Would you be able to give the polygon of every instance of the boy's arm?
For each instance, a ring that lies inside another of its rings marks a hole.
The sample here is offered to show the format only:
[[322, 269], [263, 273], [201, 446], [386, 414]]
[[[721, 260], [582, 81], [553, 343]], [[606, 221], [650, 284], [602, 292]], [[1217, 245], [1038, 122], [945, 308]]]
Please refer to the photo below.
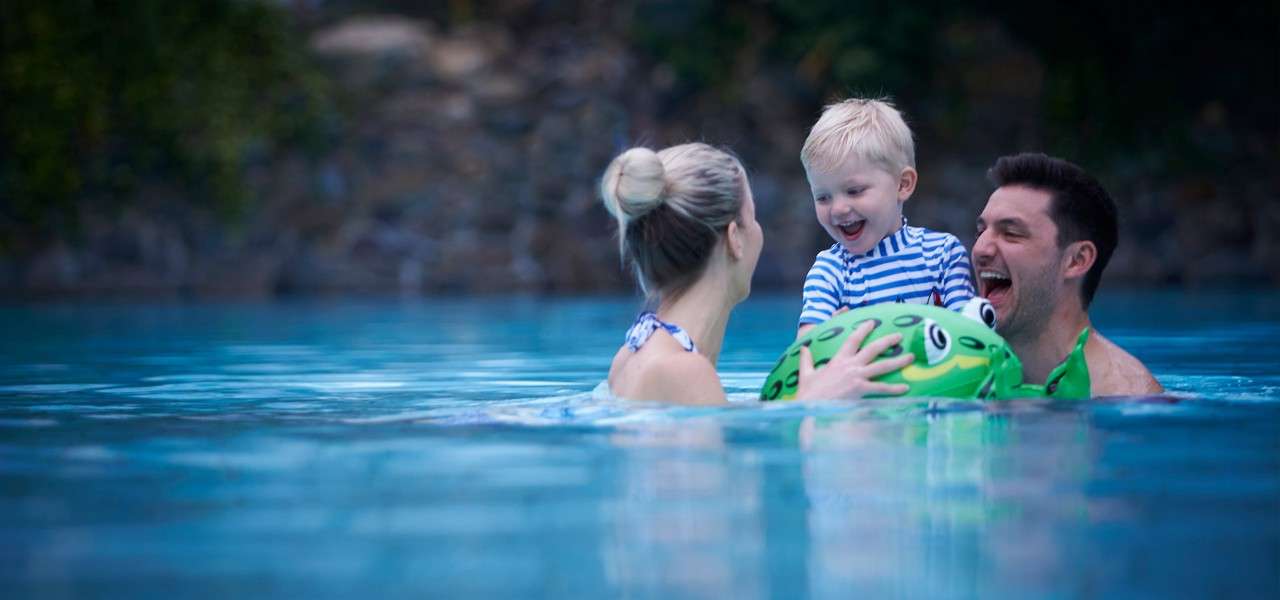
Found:
[[966, 302], [975, 296], [970, 259], [967, 251], [959, 240], [952, 236], [948, 248], [948, 255], [944, 263], [944, 268], [941, 277], [941, 294], [943, 306], [950, 310], [960, 310]]
[[[797, 340], [810, 330], [817, 326], [815, 325], [817, 324], [808, 323], [799, 325], [796, 339]], [[843, 306], [832, 313], [832, 317], [834, 317], [847, 312], [850, 310], [848, 306]]]
[[811, 268], [806, 277], [803, 293], [802, 311], [800, 317], [797, 338], [815, 325], [823, 322], [830, 318], [840, 305], [840, 295], [835, 283], [839, 278], [834, 265], [824, 261], [821, 255]]

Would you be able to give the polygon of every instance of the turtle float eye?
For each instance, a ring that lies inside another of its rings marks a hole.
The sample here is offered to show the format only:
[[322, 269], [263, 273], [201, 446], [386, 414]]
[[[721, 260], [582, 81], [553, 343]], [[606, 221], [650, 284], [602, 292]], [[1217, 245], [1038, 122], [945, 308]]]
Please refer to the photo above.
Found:
[[985, 298], [976, 297], [967, 302], [962, 311], [963, 315], [969, 318], [982, 323], [993, 329], [996, 327], [996, 313], [991, 303]]
[[924, 336], [924, 343], [927, 362], [931, 366], [941, 363], [950, 353], [952, 343], [949, 333], [930, 318], [925, 321]]
[[980, 314], [982, 321], [990, 327], [994, 328], [996, 324], [996, 313], [993, 306], [991, 305], [989, 301], [984, 301], [980, 309]]

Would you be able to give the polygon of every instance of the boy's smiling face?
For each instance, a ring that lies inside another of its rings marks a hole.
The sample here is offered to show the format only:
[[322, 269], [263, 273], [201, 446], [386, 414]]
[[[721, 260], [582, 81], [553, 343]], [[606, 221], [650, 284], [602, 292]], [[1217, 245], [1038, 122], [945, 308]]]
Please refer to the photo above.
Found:
[[916, 184], [916, 172], [908, 166], [900, 175], [896, 175], [873, 163], [851, 156], [833, 168], [814, 167], [805, 169], [811, 189], [817, 219], [826, 232], [850, 253], [860, 255], [870, 251], [884, 238], [900, 229], [902, 222], [902, 204], [911, 194]]

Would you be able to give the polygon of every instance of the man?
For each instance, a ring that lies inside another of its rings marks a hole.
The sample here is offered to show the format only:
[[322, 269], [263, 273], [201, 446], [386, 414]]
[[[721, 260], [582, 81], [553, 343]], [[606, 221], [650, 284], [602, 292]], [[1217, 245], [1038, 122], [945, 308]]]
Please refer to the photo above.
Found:
[[997, 331], [1006, 339], [1023, 363], [1026, 382], [1044, 382], [1051, 370], [1069, 355], [1083, 327], [1092, 329], [1084, 350], [1094, 396], [1155, 394], [1164, 390], [1141, 362], [1092, 328], [1087, 309], [1118, 240], [1115, 203], [1095, 179], [1074, 164], [1040, 154], [1027, 153], [1003, 157], [988, 171], [988, 177], [996, 187], [977, 221], [977, 236], [972, 253], [979, 294], [989, 300], [997, 311]]

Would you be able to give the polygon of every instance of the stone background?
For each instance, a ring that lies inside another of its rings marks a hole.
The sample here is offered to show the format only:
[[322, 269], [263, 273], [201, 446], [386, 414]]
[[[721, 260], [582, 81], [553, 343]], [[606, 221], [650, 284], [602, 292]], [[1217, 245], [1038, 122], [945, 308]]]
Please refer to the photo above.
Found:
[[[674, 69], [628, 39], [629, 17], [605, 3], [583, 3], [568, 15], [518, 3], [501, 18], [449, 25], [388, 11], [333, 16], [303, 23], [308, 52], [331, 83], [339, 118], [332, 142], [319, 152], [274, 154], [245, 165], [251, 203], [241, 217], [230, 220], [186, 200], [189, 190], [165, 181], [150, 182], [124, 207], [79, 206], [77, 232], [37, 239], [25, 252], [0, 259], [0, 290], [8, 296], [145, 294], [191, 296], [350, 292], [465, 293], [588, 293], [631, 290], [617, 259], [613, 226], [595, 193], [595, 182], [615, 152], [635, 143], [658, 147], [696, 139], [734, 148], [750, 171], [767, 243], [756, 278], [757, 289], [796, 290], [815, 252], [830, 243], [815, 222], [798, 154], [808, 128], [831, 93], [802, 65], [741, 62], [728, 87], [689, 88]], [[1091, 164], [1122, 207], [1122, 241], [1108, 273], [1109, 285], [1280, 284], [1280, 206], [1274, 129], [1245, 140], [1233, 132], [1222, 105], [1206, 104], [1199, 127], [1206, 139], [1259, 146], [1260, 163], [1214, 174], [1162, 179], [1151, 177], [1151, 159], [1136, 156]], [[920, 186], [905, 211], [912, 223], [952, 232], [970, 244], [974, 219], [990, 191], [983, 172], [1000, 154], [1053, 147], [1046, 121], [1045, 66], [996, 22], [959, 20], [944, 33], [944, 61], [927, 82], [961, 96], [952, 103], [898, 98], [916, 132]]]

